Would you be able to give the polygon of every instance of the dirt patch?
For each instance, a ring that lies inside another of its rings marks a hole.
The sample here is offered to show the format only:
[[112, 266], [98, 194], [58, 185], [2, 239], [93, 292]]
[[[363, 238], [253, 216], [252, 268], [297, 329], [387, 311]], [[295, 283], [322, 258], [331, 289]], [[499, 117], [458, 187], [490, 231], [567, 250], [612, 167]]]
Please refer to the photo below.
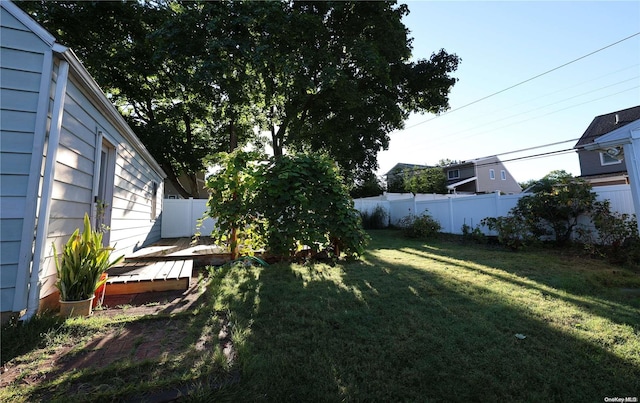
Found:
[[121, 315], [138, 317], [157, 316], [157, 318], [147, 318], [106, 329], [80, 345], [63, 345], [54, 350], [50, 348], [30, 352], [34, 355], [41, 358], [35, 366], [33, 362], [22, 362], [20, 357], [9, 362], [2, 369], [0, 387], [11, 385], [35, 386], [47, 381], [55, 379], [69, 372], [92, 368], [99, 369], [123, 359], [137, 361], [160, 361], [167, 357], [175, 357], [192, 348], [196, 351], [211, 350], [217, 343], [230, 364], [236, 360], [236, 354], [231, 338], [228, 321], [223, 312], [217, 313], [219, 324], [215, 334], [203, 334], [190, 349], [184, 342], [189, 336], [188, 316], [173, 317], [168, 315], [188, 311], [201, 304], [205, 295], [198, 291], [197, 280], [192, 287], [186, 292], [175, 291], [106, 297], [104, 303], [105, 308], [94, 311], [94, 315], [112, 317]]

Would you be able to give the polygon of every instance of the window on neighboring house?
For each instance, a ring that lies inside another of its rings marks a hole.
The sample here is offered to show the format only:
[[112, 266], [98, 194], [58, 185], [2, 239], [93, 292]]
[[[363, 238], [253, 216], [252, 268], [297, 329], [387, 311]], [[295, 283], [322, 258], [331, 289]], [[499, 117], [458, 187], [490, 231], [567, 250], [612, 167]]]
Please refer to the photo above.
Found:
[[454, 170], [449, 170], [447, 171], [448, 177], [448, 179], [456, 179], [460, 177], [459, 170], [457, 169], [452, 169]]
[[495, 180], [495, 171], [494, 169], [490, 169], [489, 172], [489, 176], [491, 180]]
[[505, 170], [501, 170], [501, 180], [506, 180], [506, 172]]
[[604, 152], [600, 152], [600, 157], [601, 165], [604, 166], [618, 164], [622, 163], [622, 159], [617, 159]]

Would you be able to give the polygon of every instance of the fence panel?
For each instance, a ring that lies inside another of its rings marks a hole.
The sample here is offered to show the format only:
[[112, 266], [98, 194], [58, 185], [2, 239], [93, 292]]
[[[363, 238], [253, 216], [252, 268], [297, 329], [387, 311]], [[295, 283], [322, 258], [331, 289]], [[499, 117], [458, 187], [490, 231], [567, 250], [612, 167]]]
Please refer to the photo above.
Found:
[[596, 188], [597, 192], [597, 200], [603, 200], [607, 199], [610, 200], [610, 205], [611, 211], [616, 211], [620, 213], [633, 214], [635, 213], [630, 187], [630, 185], [614, 185], [610, 186], [605, 186]]
[[[413, 214], [420, 215], [426, 211], [442, 225], [442, 232], [460, 234], [464, 224], [474, 227], [478, 225], [483, 218], [505, 216], [516, 206], [519, 199], [526, 194], [508, 195], [501, 195], [497, 193], [464, 197], [454, 197], [438, 198], [427, 194], [425, 198], [418, 194], [415, 199], [404, 196], [401, 200], [391, 196], [386, 201], [381, 197], [379, 201], [368, 199], [365, 207], [369, 211], [375, 208], [375, 203], [384, 203], [383, 208], [388, 209], [390, 222], [396, 226], [403, 217]], [[609, 199], [612, 211], [634, 215], [635, 211], [629, 185], [614, 185], [593, 188], [598, 200]], [[363, 209], [365, 205], [356, 200], [355, 203], [356, 209]], [[487, 234], [488, 229], [480, 227]]]
[[202, 219], [207, 209], [207, 199], [163, 199], [163, 208], [161, 234], [162, 238], [191, 237], [197, 232], [205, 236], [211, 234], [214, 223], [214, 219], [208, 217], [201, 221], [201, 226], [198, 226], [198, 221]]
[[[388, 195], [389, 200], [364, 199], [356, 199], [354, 203], [357, 210], [370, 212], [379, 204], [389, 215], [390, 224], [397, 225], [402, 218], [412, 214], [420, 215], [426, 211], [441, 223], [443, 232], [459, 234], [464, 223], [474, 228], [484, 217], [494, 217], [507, 215], [510, 209], [516, 206], [518, 199], [525, 195], [502, 195], [492, 194], [463, 197], [440, 198], [429, 195], [423, 196], [419, 195], [415, 199], [405, 194], [399, 195]], [[214, 220], [208, 217], [202, 221], [202, 226], [198, 229], [198, 220], [202, 218], [207, 209], [206, 205], [207, 199], [163, 199], [162, 226], [162, 238], [187, 237], [193, 236], [198, 231], [204, 235], [209, 235], [213, 229]], [[631, 214], [635, 213], [629, 184], [594, 188], [599, 200], [609, 199], [611, 203], [611, 210], [623, 213]]]

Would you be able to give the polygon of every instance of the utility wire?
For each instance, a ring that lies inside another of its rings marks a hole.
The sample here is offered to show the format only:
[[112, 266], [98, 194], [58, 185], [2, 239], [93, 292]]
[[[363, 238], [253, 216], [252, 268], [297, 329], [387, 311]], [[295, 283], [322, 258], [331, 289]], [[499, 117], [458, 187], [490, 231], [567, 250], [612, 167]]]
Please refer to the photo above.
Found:
[[442, 114], [415, 124], [406, 128], [407, 129], [412, 128], [436, 119], [442, 116], [447, 115], [465, 108], [507, 91], [529, 82], [581, 60], [602, 51], [618, 44], [634, 37], [640, 35], [640, 31], [629, 36], [610, 44], [561, 65], [546, 71], [535, 76], [503, 89], [466, 104], [462, 106], [448, 111]]
[[[566, 154], [571, 152], [575, 152], [575, 148], [567, 148], [569, 149], [558, 150], [535, 154], [503, 160], [477, 164], [474, 166], [478, 167], [496, 165], [499, 163], [510, 162], [522, 160], [548, 157], [558, 155]], [[420, 172], [421, 171], [436, 168], [446, 169], [461, 164], [454, 164], [450, 166], [434, 166], [420, 167], [405, 169], [400, 172], [395, 173], [392, 175], [402, 175], [408, 173]], [[544, 145], [527, 149], [514, 151], [503, 153], [497, 155], [502, 155], [514, 153], [521, 151], [545, 147]], [[549, 146], [564, 143], [562, 142], [546, 145]], [[380, 176], [388, 176], [388, 174], [384, 174]], [[571, 139], [564, 142], [572, 141]], [[484, 158], [490, 158], [489, 156]]]
[[[468, 161], [478, 160], [523, 152], [530, 151], [538, 149], [545, 148], [570, 142], [578, 141], [581, 138], [572, 138], [574, 139], [569, 139], [552, 143], [515, 150], [505, 152], [485, 157], [473, 159]], [[513, 158], [508, 160], [502, 160], [499, 162], [505, 162], [525, 159], [551, 155], [558, 153], [574, 151], [573, 147], [572, 149], [567, 149], [525, 156]], [[403, 170], [403, 172], [414, 172], [429, 169], [434, 167], [429, 166], [427, 167], [419, 167], [407, 169]], [[477, 166], [491, 165], [495, 165], [496, 162], [477, 164]], [[440, 168], [447, 168], [445, 166]]]

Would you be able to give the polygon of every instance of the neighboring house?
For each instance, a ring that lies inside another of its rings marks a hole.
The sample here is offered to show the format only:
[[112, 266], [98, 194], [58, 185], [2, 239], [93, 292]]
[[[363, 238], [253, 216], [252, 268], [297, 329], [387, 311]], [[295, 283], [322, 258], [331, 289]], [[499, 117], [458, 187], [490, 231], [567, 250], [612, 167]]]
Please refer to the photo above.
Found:
[[83, 66], [71, 50], [57, 43], [54, 37], [11, 2], [3, 0], [0, 4], [0, 160], [0, 310], [3, 320], [18, 313], [25, 313], [29, 317], [40, 309], [56, 306], [58, 301], [55, 266], [52, 257], [52, 243], [60, 250], [75, 229], [81, 227], [84, 213], [90, 214], [94, 223], [110, 228], [105, 233], [106, 242], [115, 247], [115, 255], [125, 254], [160, 238], [163, 185], [165, 174]]
[[[633, 209], [636, 213], [640, 211], [640, 118], [627, 124], [622, 125], [602, 136], [598, 137], [592, 142], [583, 146], [588, 150], [598, 151], [603, 150], [614, 150], [610, 152], [619, 158], [623, 158], [628, 168], [629, 187], [633, 202]], [[638, 227], [640, 231], [640, 223]]]
[[[497, 156], [483, 158], [462, 162], [455, 164], [442, 167], [447, 179], [447, 187], [451, 193], [471, 193], [475, 194], [501, 192], [507, 194], [521, 193], [522, 189]], [[430, 166], [398, 163], [386, 174], [388, 187], [388, 192], [403, 192], [404, 188], [402, 184], [402, 174], [433, 167]]]
[[413, 164], [402, 163], [398, 163], [393, 167], [385, 174], [387, 185], [387, 191], [394, 193], [400, 193], [405, 192], [404, 185], [403, 175], [406, 174], [411, 174], [411, 173], [421, 169], [430, 168], [430, 166]]
[[625, 184], [629, 183], [626, 164], [621, 155], [621, 148], [612, 147], [608, 149], [588, 150], [587, 146], [592, 143], [599, 137], [624, 126], [636, 120], [640, 119], [640, 106], [634, 107], [602, 115], [595, 117], [580, 139], [574, 147], [577, 151], [579, 159], [581, 172], [581, 177], [589, 182], [594, 186]]
[[467, 161], [456, 164], [443, 167], [447, 180], [447, 187], [451, 192], [458, 193], [490, 193], [499, 192], [507, 194], [521, 193], [522, 189], [497, 156], [483, 158]]

